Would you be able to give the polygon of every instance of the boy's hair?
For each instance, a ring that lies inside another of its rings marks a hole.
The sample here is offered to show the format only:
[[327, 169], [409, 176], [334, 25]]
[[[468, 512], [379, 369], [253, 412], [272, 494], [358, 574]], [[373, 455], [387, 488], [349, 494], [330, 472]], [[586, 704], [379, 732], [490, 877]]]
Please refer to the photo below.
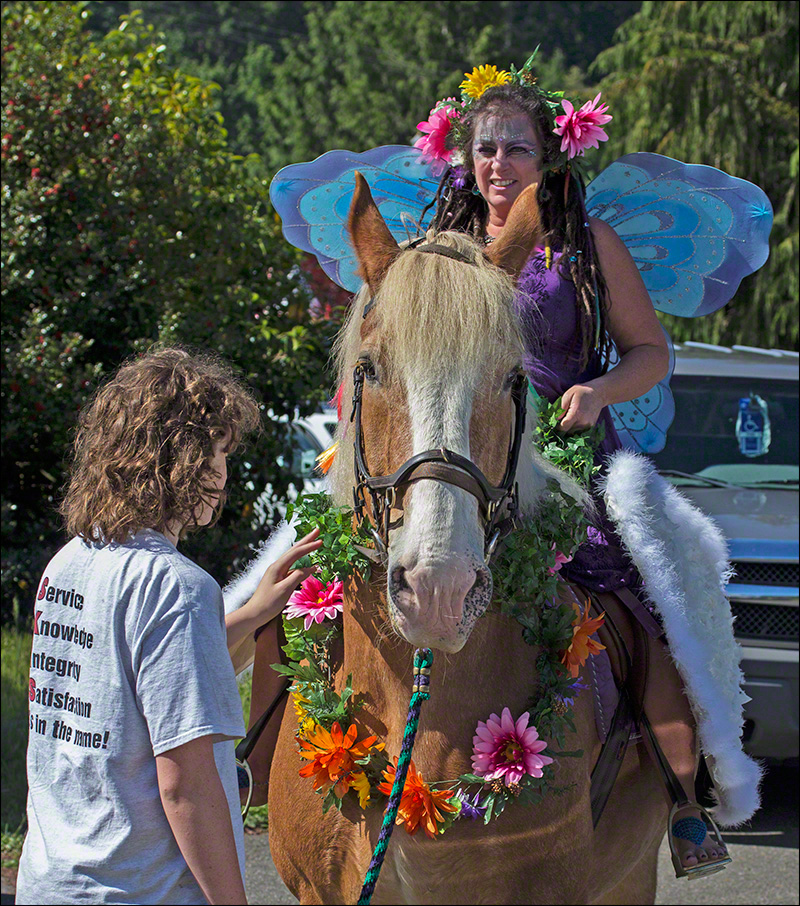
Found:
[[[100, 388], [78, 422], [70, 480], [60, 510], [70, 534], [107, 543], [125, 541], [142, 528], [163, 530], [175, 523], [193, 527], [203, 500], [214, 501], [212, 460], [215, 445], [229, 429], [232, 437], [226, 451], [230, 453], [244, 436], [260, 427], [259, 407], [251, 394], [234, 376], [229, 367], [209, 354], [196, 355], [178, 347], [154, 349], [122, 366], [112, 379]], [[218, 518], [224, 503], [224, 493], [216, 503], [214, 521]]]

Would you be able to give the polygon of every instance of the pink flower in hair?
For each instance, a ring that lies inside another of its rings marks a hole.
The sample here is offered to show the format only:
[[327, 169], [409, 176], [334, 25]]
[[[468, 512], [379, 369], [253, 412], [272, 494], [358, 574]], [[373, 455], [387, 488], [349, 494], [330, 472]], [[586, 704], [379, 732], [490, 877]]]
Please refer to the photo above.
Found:
[[566, 151], [569, 159], [579, 155], [583, 156], [586, 149], [599, 147], [598, 142], [607, 140], [608, 136], [602, 127], [612, 119], [611, 115], [605, 114], [608, 108], [607, 104], [598, 104], [602, 93], [598, 93], [594, 100], [587, 102], [577, 111], [568, 100], [561, 100], [565, 115], [555, 118], [556, 126], [554, 133], [562, 137], [561, 152]]
[[446, 101], [440, 102], [430, 111], [429, 119], [418, 124], [416, 129], [425, 134], [414, 142], [414, 146], [420, 149], [425, 157], [442, 160], [449, 163], [455, 150], [447, 147], [447, 139], [452, 130], [452, 120], [460, 116], [459, 112], [450, 103], [450, 98]]

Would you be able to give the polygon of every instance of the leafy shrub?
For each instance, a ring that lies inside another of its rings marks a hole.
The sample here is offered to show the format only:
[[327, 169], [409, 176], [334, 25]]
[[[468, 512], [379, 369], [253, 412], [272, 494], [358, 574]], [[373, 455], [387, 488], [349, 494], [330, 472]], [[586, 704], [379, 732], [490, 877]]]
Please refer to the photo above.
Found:
[[2, 621], [24, 610], [45, 563], [63, 541], [56, 510], [65, 475], [65, 460], [77, 414], [97, 385], [125, 360], [157, 341], [210, 349], [234, 363], [263, 403], [265, 430], [253, 450], [232, 462], [229, 503], [218, 528], [187, 543], [186, 551], [223, 582], [262, 531], [252, 522], [253, 503], [268, 485], [276, 498], [285, 492], [290, 476], [275, 461], [286, 454], [287, 431], [278, 419], [310, 412], [330, 391], [323, 378], [329, 340], [327, 324], [309, 325], [307, 289], [299, 276], [298, 255], [284, 242], [268, 200], [267, 183], [251, 175], [245, 160], [228, 151], [224, 126], [213, 105], [216, 86], [168, 67], [159, 37], [134, 14], [100, 39], [85, 30], [86, 11], [81, 3], [21, 2], [3, 5], [2, 104], [3, 223], [2, 228], [2, 487], [3, 551]]

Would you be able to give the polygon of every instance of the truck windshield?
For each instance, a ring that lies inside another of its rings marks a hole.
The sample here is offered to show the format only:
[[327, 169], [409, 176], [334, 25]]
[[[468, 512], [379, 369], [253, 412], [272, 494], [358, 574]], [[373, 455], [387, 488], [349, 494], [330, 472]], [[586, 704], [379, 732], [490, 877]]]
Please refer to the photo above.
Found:
[[676, 413], [663, 451], [652, 456], [658, 468], [677, 484], [697, 484], [797, 488], [798, 481], [798, 385], [796, 381], [703, 376], [675, 375], [670, 385], [674, 394]]

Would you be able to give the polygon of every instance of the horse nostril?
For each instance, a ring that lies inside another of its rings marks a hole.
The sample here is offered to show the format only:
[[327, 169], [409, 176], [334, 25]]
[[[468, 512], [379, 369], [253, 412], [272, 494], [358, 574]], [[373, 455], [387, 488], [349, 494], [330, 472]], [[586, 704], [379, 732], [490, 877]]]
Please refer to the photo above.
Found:
[[392, 589], [399, 592], [404, 591], [410, 591], [411, 588], [406, 578], [406, 567], [398, 566], [391, 571], [391, 583]]

